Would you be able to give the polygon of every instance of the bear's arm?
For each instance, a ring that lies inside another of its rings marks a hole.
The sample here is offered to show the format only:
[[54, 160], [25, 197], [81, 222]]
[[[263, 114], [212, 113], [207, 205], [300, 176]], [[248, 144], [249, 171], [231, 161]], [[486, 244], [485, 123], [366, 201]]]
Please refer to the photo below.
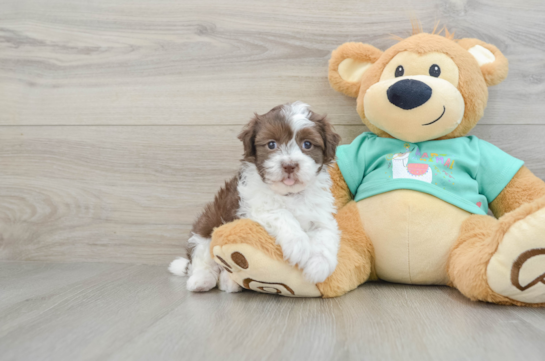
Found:
[[337, 163], [334, 163], [329, 170], [330, 176], [332, 180], [332, 184], [331, 191], [335, 199], [335, 203], [337, 210], [341, 209], [343, 207], [353, 199], [350, 189], [345, 181], [340, 169]]
[[523, 165], [508, 184], [503, 190], [490, 204], [490, 208], [495, 216], [497, 219], [506, 213], [514, 210], [523, 205], [545, 196], [545, 182], [537, 177], [527, 168]]

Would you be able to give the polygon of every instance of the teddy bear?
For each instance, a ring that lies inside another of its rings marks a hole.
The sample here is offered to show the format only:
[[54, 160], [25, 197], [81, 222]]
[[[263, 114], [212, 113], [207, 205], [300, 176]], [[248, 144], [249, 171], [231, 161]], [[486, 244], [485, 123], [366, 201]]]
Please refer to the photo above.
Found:
[[[348, 42], [333, 50], [329, 63], [329, 81], [333, 89], [356, 99], [357, 112], [369, 131], [360, 135], [350, 144], [338, 147], [336, 163], [330, 168], [337, 211], [336, 218], [342, 234], [337, 268], [323, 283], [313, 284], [305, 279], [300, 269], [287, 263], [274, 239], [258, 224], [247, 219], [240, 219], [217, 228], [213, 233], [210, 251], [213, 258], [230, 273], [230, 277], [245, 289], [293, 297], [338, 297], [366, 282], [378, 280], [399, 283], [425, 285], [449, 285], [470, 299], [499, 304], [541, 307], [545, 306], [545, 184], [518, 160], [491, 144], [468, 134], [481, 118], [487, 105], [488, 87], [501, 83], [508, 74], [508, 61], [497, 47], [476, 39], [455, 39], [452, 33], [445, 29], [438, 33], [417, 31], [383, 52], [369, 44]], [[489, 208], [495, 217], [487, 215]]]

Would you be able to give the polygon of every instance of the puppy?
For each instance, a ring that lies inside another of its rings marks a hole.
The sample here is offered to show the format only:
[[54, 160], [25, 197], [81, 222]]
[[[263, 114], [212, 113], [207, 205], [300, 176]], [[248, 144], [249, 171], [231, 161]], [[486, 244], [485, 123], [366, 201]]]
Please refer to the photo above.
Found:
[[297, 102], [276, 107], [264, 115], [256, 115], [238, 137], [244, 144], [244, 156], [239, 173], [222, 187], [212, 203], [208, 204], [193, 226], [192, 235], [189, 240], [188, 258], [178, 258], [171, 263], [169, 270], [176, 275], [190, 275], [187, 284], [187, 290], [200, 292], [207, 291], [218, 285], [221, 290], [228, 292], [237, 292], [242, 290], [211, 257], [209, 249], [212, 233], [215, 228], [239, 218], [248, 218], [261, 224], [281, 247], [285, 260], [303, 270], [304, 276], [312, 283], [323, 282], [334, 270], [337, 264], [337, 256], [340, 240], [340, 234], [334, 215], [336, 211], [330, 188], [332, 184], [327, 167], [334, 160], [336, 147], [341, 137], [334, 132], [326, 117], [313, 113], [307, 104]]

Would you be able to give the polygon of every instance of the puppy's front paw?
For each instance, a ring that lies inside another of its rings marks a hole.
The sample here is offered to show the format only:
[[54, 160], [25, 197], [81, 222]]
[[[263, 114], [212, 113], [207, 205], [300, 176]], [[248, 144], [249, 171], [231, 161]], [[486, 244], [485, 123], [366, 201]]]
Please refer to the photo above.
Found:
[[282, 237], [276, 240], [281, 246], [284, 259], [291, 265], [303, 265], [309, 260], [311, 252], [310, 242], [309, 237], [304, 233], [296, 235], [291, 235], [288, 237]]
[[336, 257], [329, 257], [322, 254], [313, 254], [309, 259], [303, 266], [303, 273], [306, 279], [313, 283], [319, 283], [323, 282], [332, 274], [336, 267], [337, 263]]
[[222, 270], [219, 277], [218, 284], [218, 288], [222, 291], [229, 293], [233, 293], [240, 292], [242, 289], [236, 282], [231, 279], [227, 271], [223, 270]]
[[188, 280], [186, 286], [187, 290], [194, 292], [205, 292], [210, 290], [216, 286], [217, 280], [215, 275], [210, 272], [204, 271], [196, 272], [191, 275]]

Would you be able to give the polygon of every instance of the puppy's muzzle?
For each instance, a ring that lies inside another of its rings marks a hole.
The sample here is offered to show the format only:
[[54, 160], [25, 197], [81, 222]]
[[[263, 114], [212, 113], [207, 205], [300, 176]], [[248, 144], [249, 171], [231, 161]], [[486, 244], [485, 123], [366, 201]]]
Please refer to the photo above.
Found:
[[283, 164], [282, 166], [285, 173], [289, 175], [290, 174], [294, 173], [297, 169], [299, 165], [296, 163], [294, 164]]

